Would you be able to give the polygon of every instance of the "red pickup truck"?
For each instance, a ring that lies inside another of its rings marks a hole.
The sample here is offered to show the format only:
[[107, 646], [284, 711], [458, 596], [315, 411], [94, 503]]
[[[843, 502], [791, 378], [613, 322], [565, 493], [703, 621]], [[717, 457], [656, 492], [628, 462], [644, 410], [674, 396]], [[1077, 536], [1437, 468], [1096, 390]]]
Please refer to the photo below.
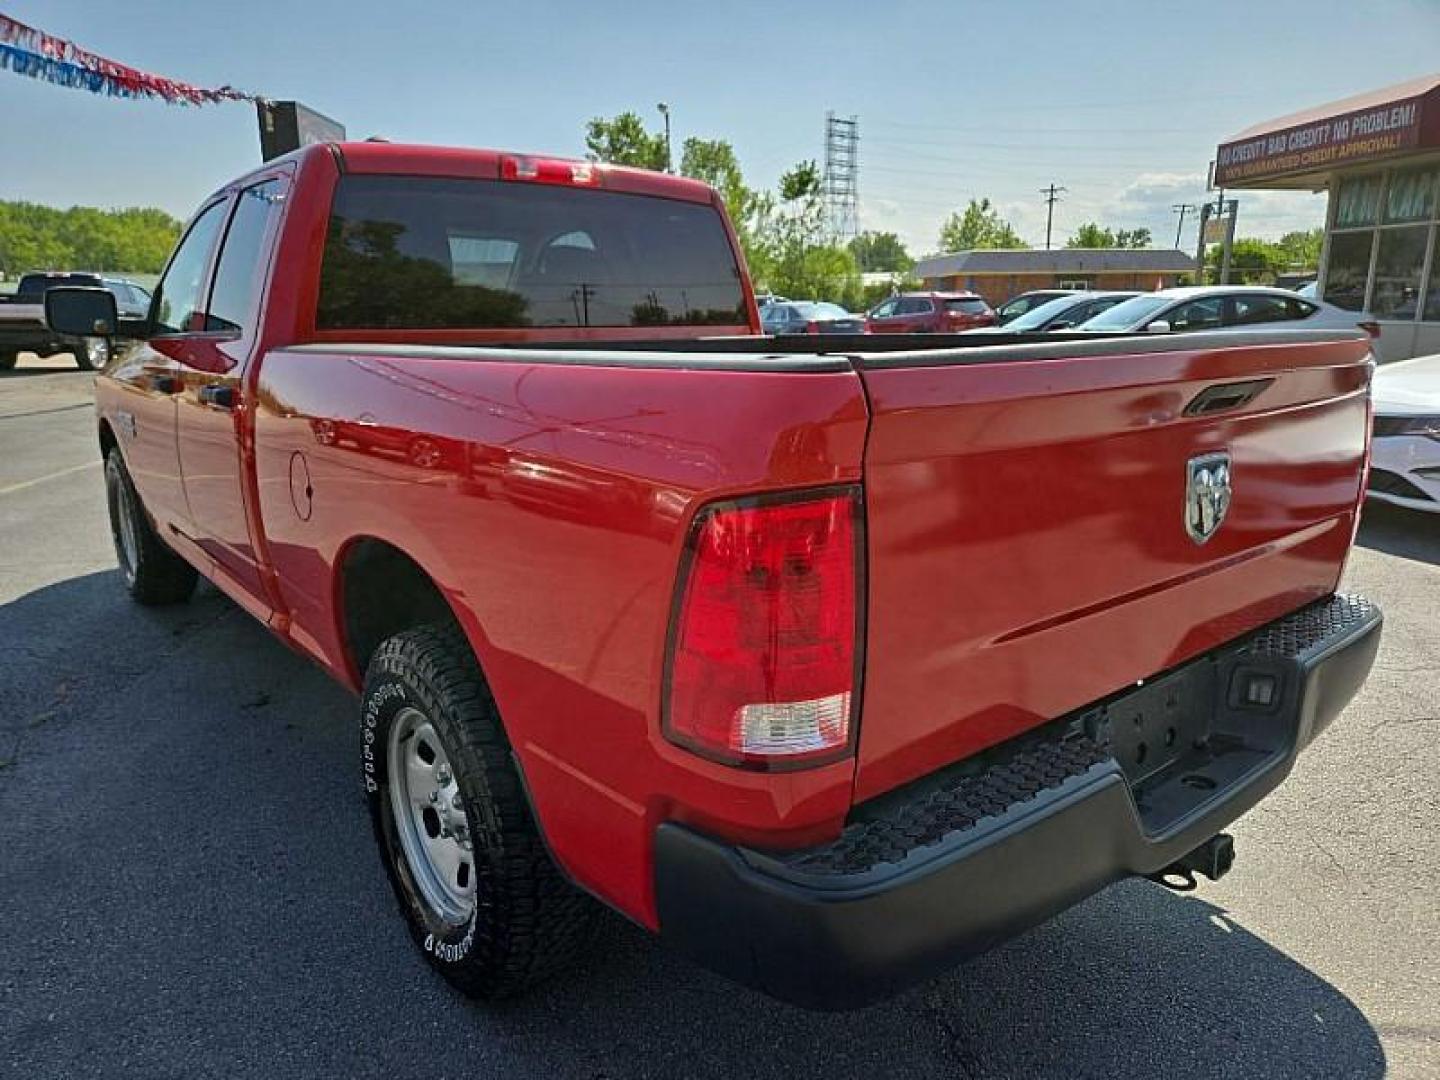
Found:
[[713, 190], [686, 179], [600, 165], [489, 152], [368, 143], [310, 146], [235, 182], [205, 201], [169, 262], [146, 320], [126, 325], [103, 290], [52, 289], [46, 311], [56, 329], [132, 339], [97, 376], [98, 435], [120, 568], [137, 602], [184, 601], [201, 574], [360, 696], [356, 755], [380, 850], [414, 940], [447, 979], [477, 997], [512, 995], [558, 968], [578, 947], [597, 898], [718, 972], [803, 1006], [838, 1009], [874, 1000], [986, 948], [1127, 875], [1217, 876], [1229, 866], [1228, 825], [1274, 788], [1365, 679], [1379, 641], [1380, 613], [1365, 600], [1336, 593], [1365, 490], [1371, 363], [1365, 334], [1305, 331], [1117, 337], [838, 336], [783, 343], [764, 339], [736, 240]]

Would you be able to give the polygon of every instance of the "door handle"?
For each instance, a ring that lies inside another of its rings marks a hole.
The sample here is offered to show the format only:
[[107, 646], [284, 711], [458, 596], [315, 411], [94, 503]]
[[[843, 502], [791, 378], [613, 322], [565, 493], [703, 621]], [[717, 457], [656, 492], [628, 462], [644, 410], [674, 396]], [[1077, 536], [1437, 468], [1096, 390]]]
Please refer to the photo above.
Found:
[[142, 371], [150, 388], [157, 393], [168, 395], [176, 394], [184, 389], [184, 381], [179, 373], [171, 369], [146, 367]]
[[197, 395], [200, 402], [204, 404], [227, 410], [233, 409], [236, 403], [236, 395], [234, 387], [226, 384], [206, 384], [200, 388]]

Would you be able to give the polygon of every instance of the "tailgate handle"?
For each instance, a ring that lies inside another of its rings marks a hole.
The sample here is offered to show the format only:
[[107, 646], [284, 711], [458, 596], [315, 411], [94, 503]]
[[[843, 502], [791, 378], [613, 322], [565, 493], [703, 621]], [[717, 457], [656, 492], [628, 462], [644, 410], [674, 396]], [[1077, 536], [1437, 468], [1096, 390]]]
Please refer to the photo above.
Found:
[[1237, 408], [1249, 403], [1274, 382], [1273, 378], [1215, 385], [1208, 387], [1195, 396], [1183, 410], [1183, 415], [1188, 416], [1206, 415]]

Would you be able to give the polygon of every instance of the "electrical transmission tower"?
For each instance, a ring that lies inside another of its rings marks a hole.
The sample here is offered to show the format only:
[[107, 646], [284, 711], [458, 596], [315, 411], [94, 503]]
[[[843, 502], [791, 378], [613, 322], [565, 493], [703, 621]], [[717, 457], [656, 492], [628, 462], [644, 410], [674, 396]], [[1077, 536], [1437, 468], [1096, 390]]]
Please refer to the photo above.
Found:
[[825, 134], [825, 161], [823, 181], [827, 229], [832, 241], [843, 244], [858, 235], [858, 117], [838, 118], [832, 112], [827, 112]]

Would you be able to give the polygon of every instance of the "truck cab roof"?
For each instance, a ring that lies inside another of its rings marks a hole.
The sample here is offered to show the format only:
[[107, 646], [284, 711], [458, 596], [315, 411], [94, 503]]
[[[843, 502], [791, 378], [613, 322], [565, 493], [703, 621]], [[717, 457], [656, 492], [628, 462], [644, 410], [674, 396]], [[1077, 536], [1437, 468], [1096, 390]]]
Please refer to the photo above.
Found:
[[[699, 180], [644, 169], [552, 155], [484, 148], [473, 148], [378, 141], [323, 142], [306, 146], [269, 162], [218, 191], [242, 187], [286, 162], [302, 163], [317, 156], [331, 155], [342, 173], [373, 174], [402, 174], [463, 179], [529, 179], [544, 183], [559, 183], [706, 203], [719, 199], [713, 187]], [[532, 168], [540, 175], [528, 174]]]

